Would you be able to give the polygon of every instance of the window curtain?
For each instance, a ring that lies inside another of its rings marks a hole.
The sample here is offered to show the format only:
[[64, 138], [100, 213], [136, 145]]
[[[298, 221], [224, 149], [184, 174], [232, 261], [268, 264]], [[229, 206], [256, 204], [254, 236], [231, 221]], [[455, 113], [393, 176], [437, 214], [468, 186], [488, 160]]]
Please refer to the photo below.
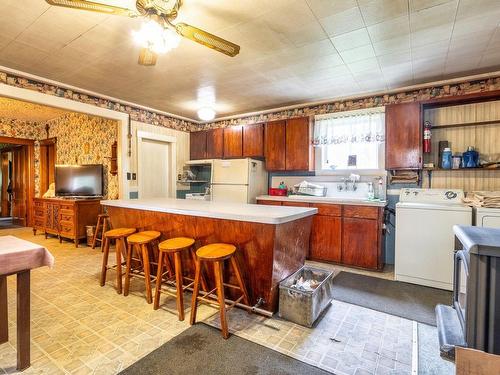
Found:
[[318, 147], [331, 145], [370, 143], [382, 143], [385, 139], [385, 113], [381, 111], [368, 112], [364, 111], [357, 113], [350, 113], [317, 116], [315, 120], [314, 133], [314, 145]]

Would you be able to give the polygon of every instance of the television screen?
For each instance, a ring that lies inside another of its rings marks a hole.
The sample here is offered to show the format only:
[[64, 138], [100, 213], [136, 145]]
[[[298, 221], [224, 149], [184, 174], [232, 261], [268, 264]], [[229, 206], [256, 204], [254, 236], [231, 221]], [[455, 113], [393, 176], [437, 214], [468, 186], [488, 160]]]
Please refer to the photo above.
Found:
[[56, 165], [55, 178], [55, 191], [57, 196], [103, 196], [103, 168], [102, 164], [97, 164], [95, 165]]

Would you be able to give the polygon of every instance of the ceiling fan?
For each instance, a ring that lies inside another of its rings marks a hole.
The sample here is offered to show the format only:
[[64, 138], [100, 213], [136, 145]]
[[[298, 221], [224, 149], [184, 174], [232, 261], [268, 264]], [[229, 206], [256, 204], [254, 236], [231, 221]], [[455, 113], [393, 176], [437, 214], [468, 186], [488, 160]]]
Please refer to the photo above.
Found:
[[142, 46], [138, 61], [139, 64], [149, 66], [155, 65], [159, 54], [167, 51], [177, 45], [181, 36], [232, 57], [236, 56], [239, 52], [240, 46], [200, 29], [185, 23], [173, 23], [177, 16], [183, 0], [45, 0], [51, 5], [76, 9], [92, 11], [113, 15], [133, 17], [145, 17], [148, 21], [139, 32], [134, 33], [135, 38]]

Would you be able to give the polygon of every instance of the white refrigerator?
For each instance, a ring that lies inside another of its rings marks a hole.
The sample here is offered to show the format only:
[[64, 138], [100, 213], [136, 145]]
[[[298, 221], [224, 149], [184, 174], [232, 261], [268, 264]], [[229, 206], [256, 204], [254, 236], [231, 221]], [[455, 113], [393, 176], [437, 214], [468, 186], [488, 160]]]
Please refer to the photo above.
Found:
[[244, 159], [229, 159], [223, 160], [217, 159], [213, 161], [212, 174], [212, 187], [211, 189], [212, 201], [217, 202], [252, 203], [256, 203], [256, 197], [266, 193], [268, 188], [268, 175], [264, 168], [264, 165], [262, 161], [246, 158]]

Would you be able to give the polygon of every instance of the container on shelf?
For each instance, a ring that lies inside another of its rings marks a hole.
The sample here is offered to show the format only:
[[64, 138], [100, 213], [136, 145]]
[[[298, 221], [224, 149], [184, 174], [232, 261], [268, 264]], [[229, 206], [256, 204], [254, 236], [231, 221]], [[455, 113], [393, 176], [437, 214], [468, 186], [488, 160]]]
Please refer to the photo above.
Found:
[[465, 168], [475, 168], [479, 166], [479, 153], [471, 146], [469, 146], [466, 152], [463, 153], [463, 159], [462, 166]]
[[[295, 323], [311, 328], [321, 314], [328, 306], [333, 298], [333, 272], [308, 266], [304, 266], [293, 274], [282, 281], [279, 287], [279, 316]], [[307, 287], [312, 285], [313, 288]]]
[[442, 154], [441, 167], [444, 169], [451, 169], [452, 167], [452, 153], [450, 148], [448, 147], [447, 147], [443, 150]]
[[462, 166], [462, 155], [458, 154], [454, 154], [452, 158], [452, 169], [460, 169]]

